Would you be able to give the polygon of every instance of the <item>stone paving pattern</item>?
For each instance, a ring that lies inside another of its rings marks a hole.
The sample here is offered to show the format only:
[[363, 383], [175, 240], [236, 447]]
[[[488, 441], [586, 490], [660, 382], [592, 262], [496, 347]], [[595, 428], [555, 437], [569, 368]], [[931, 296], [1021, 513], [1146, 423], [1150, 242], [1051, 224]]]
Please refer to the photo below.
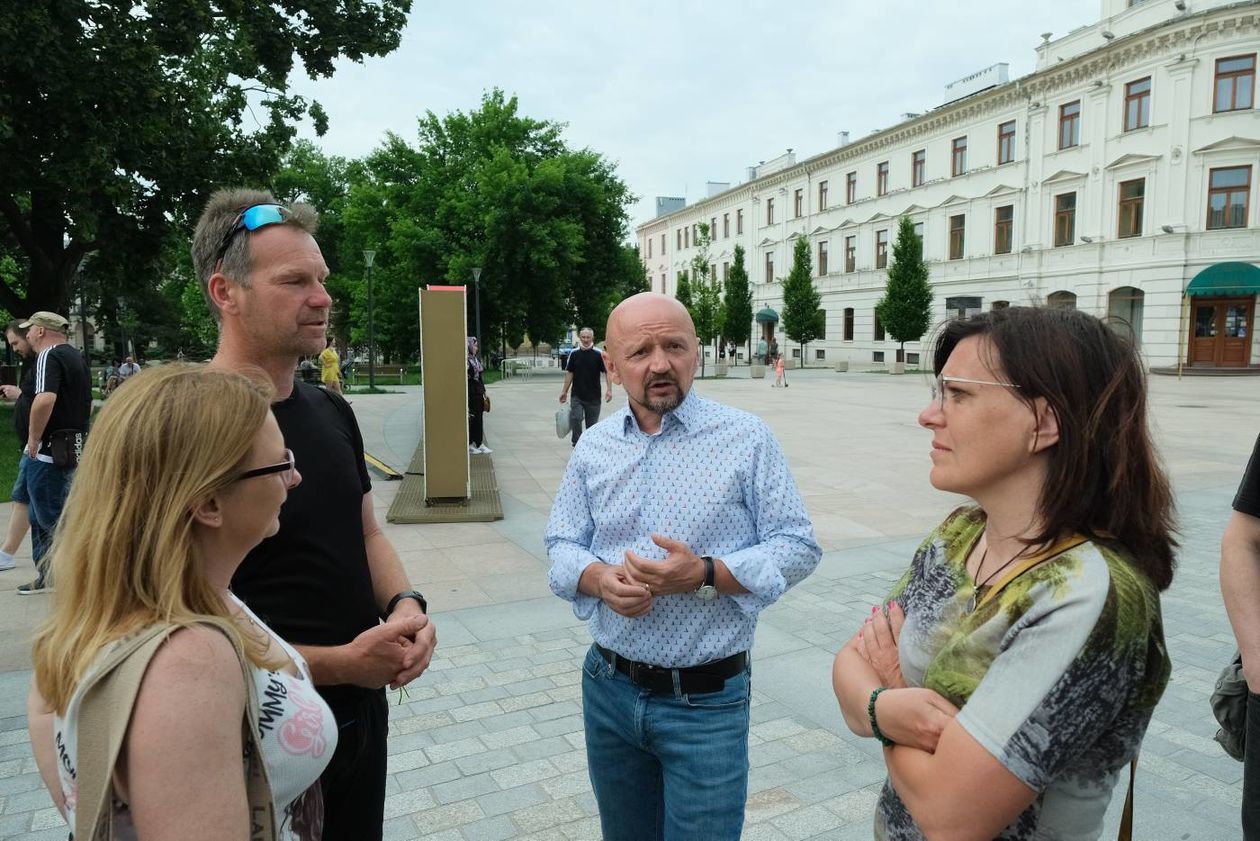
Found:
[[[570, 448], [548, 432], [559, 383], [535, 380], [497, 385], [487, 431], [502, 489], [506, 519], [500, 523], [387, 527], [416, 584], [430, 597], [441, 640], [433, 667], [405, 693], [392, 693], [386, 838], [482, 841], [512, 838], [563, 841], [600, 838], [598, 819], [586, 772], [580, 700], [580, 661], [590, 643], [586, 628], [546, 588], [541, 529]], [[826, 553], [816, 573], [762, 615], [755, 644], [747, 839], [870, 839], [874, 803], [885, 773], [878, 745], [847, 733], [830, 690], [830, 664], [834, 653], [897, 579], [919, 540], [958, 500], [930, 489], [926, 481], [927, 434], [913, 424], [926, 395], [923, 378], [794, 370], [791, 390], [770, 390], [766, 381], [701, 381], [701, 392], [763, 415], [784, 445]], [[1177, 580], [1163, 598], [1167, 637], [1174, 664], [1172, 680], [1146, 737], [1137, 777], [1136, 839], [1237, 839], [1242, 767], [1217, 747], [1206, 697], [1234, 646], [1220, 598], [1217, 570], [1219, 540], [1235, 485], [1260, 424], [1260, 383], [1248, 380], [1154, 380], [1151, 384], [1158, 435], [1178, 492], [1183, 543]], [[11, 592], [30, 575], [27, 567], [0, 576], [0, 724], [0, 838], [65, 839], [66, 831], [35, 771], [25, 726], [24, 701], [30, 678], [26, 632], [42, 613], [45, 600]], [[354, 398], [369, 450], [398, 467], [408, 463], [419, 414], [414, 388], [396, 395]], [[381, 517], [398, 486], [378, 481], [376, 491]], [[1113, 838], [1124, 791], [1117, 790], [1104, 836]]]

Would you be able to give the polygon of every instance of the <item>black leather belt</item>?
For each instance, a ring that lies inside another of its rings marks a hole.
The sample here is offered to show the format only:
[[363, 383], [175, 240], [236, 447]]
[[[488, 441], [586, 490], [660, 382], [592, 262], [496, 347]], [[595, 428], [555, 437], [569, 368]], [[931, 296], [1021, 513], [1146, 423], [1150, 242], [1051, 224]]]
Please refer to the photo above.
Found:
[[597, 644], [596, 648], [604, 659], [618, 671], [628, 676], [635, 685], [656, 692], [673, 693], [675, 689], [674, 677], [676, 673], [680, 691], [687, 694], [702, 694], [720, 691], [724, 686], [726, 680], [737, 675], [747, 667], [747, 652], [741, 652], [719, 660], [688, 668], [673, 669], [630, 660]]

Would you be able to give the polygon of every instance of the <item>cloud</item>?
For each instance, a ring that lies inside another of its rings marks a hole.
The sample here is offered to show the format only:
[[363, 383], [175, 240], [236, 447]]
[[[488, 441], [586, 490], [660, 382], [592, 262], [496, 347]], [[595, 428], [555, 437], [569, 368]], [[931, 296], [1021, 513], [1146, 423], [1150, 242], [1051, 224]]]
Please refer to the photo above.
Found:
[[482, 92], [497, 86], [519, 97], [522, 114], [567, 123], [566, 137], [574, 146], [588, 146], [616, 162], [621, 176], [640, 199], [631, 211], [631, 226], [652, 216], [656, 195], [685, 195], [690, 201], [703, 197], [705, 180], [741, 182], [746, 167], [794, 148], [799, 160], [835, 147], [841, 129], [856, 138], [941, 103], [945, 84], [995, 62], [1010, 62], [1012, 79], [1032, 71], [1040, 32], [1063, 33], [1096, 20], [1099, 0], [977, 0], [968, 4], [937, 4], [896, 0], [875, 4], [803, 0], [797, 3], [678, 3], [610, 4], [587, 2], [526, 3], [515, 0], [485, 0], [475, 3], [416, 4], [397, 52], [361, 63], [342, 60], [333, 78], [294, 80], [294, 90], [321, 101], [330, 116], [330, 132], [317, 142], [330, 153], [359, 158], [380, 144], [387, 130], [413, 140], [419, 115], [477, 108]]

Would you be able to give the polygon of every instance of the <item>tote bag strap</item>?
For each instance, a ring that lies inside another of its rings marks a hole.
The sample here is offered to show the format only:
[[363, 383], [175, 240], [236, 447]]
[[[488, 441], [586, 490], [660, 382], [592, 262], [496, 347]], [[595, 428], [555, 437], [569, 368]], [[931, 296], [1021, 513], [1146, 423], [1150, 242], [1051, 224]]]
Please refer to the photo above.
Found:
[[1118, 837], [1118, 841], [1131, 841], [1132, 837], [1134, 801], [1134, 785], [1136, 772], [1137, 756], [1131, 761], [1130, 772], [1130, 778], [1126, 800], [1123, 808]]
[[[100, 666], [89, 677], [80, 702], [76, 778], [78, 786], [73, 837], [79, 841], [112, 841], [113, 774], [145, 671], [160, 646], [179, 625], [153, 625], [142, 629], [117, 643]], [[259, 703], [254, 688], [252, 670], [235, 635], [227, 632], [229, 626], [222, 620], [207, 618], [197, 622], [219, 628], [231, 642], [240, 664], [247, 698], [242, 724], [251, 841], [276, 841], [275, 811], [258, 733]]]

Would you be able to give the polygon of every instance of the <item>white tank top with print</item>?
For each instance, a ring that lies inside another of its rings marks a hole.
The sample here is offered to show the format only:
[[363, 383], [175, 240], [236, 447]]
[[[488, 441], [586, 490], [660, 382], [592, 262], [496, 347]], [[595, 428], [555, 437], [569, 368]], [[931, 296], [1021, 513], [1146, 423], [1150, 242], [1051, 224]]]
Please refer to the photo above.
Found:
[[[322, 835], [323, 803], [318, 780], [331, 758], [337, 743], [337, 726], [331, 710], [315, 690], [307, 663], [299, 653], [274, 633], [233, 595], [243, 611], [287, 653], [300, 672], [296, 677], [283, 670], [254, 669], [254, 687], [260, 706], [259, 735], [276, 811], [280, 841], [318, 841]], [[54, 745], [62, 790], [65, 795], [70, 827], [74, 826], [74, 812], [77, 796], [76, 773], [77, 733], [80, 693], [76, 692], [69, 702], [65, 717], [57, 716], [54, 722]], [[114, 836], [117, 841], [134, 841], [136, 836], [128, 806], [118, 800], [114, 804]]]

